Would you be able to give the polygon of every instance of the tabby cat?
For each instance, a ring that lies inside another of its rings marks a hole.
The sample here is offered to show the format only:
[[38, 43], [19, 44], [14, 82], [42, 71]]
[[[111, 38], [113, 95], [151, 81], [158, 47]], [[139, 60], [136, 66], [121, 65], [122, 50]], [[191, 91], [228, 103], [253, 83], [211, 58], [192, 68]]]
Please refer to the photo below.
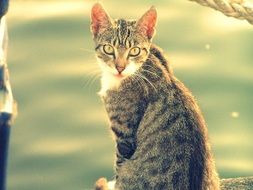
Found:
[[[102, 70], [102, 87], [99, 93], [103, 101], [110, 120], [112, 130], [116, 138], [116, 183], [114, 188], [118, 190], [219, 190], [219, 181], [208, 142], [206, 125], [198, 106], [190, 92], [180, 81], [176, 79], [161, 49], [151, 43], [155, 32], [157, 17], [156, 9], [152, 6], [138, 21], [121, 19], [112, 20], [100, 4], [96, 3], [93, 7], [91, 13], [91, 28], [95, 45], [95, 49], [99, 64]], [[97, 182], [96, 189], [108, 189], [106, 180], [101, 179]]]

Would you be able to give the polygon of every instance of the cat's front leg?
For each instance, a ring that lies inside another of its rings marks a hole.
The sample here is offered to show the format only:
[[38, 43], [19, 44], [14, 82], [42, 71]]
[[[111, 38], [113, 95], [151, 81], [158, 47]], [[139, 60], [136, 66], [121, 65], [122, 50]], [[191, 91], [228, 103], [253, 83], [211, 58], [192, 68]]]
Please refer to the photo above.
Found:
[[114, 125], [111, 125], [111, 128], [114, 133], [116, 137], [116, 173], [118, 169], [126, 160], [127, 160], [131, 158], [134, 153], [136, 149], [136, 144], [135, 133], [136, 133], [133, 127], [128, 127], [130, 126], [120, 124], [117, 122], [118, 123], [114, 123]]
[[[123, 165], [125, 161], [131, 158], [134, 153], [136, 149], [135, 139], [133, 138], [125, 138], [127, 139], [122, 138], [118, 138], [116, 141], [117, 145], [116, 150], [116, 157], [117, 155], [116, 162], [116, 172], [118, 174], [118, 169]], [[117, 174], [116, 177], [117, 179]]]

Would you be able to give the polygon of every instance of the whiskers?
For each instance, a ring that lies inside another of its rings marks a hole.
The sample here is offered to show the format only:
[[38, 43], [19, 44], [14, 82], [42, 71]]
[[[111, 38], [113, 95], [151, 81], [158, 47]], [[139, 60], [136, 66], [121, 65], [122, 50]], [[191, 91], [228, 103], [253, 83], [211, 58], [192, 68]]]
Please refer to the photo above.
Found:
[[83, 84], [86, 89], [87, 87], [90, 91], [91, 86], [93, 86], [94, 82], [96, 82], [100, 77], [101, 79], [101, 71], [99, 67], [97, 66], [93, 66], [91, 67], [90, 67], [88, 71], [85, 72], [85, 76], [83, 77], [84, 81], [84, 84]]
[[142, 73], [138, 74], [138, 76], [148, 83], [157, 93], [157, 90], [154, 84], [148, 79], [143, 75], [141, 74]]
[[148, 88], [145, 82], [146, 81], [142, 81], [144, 80], [136, 73], [135, 73], [131, 75], [131, 79], [135, 82], [136, 82], [139, 88], [144, 90], [145, 95], [148, 95]]
[[[86, 63], [87, 65], [86, 69], [85, 74], [83, 77], [84, 82], [83, 85], [85, 88], [90, 90], [91, 86], [100, 78], [101, 78], [101, 70], [98, 65], [96, 60], [89, 61], [89, 63]], [[92, 49], [80, 48], [80, 50], [86, 53], [93, 55], [95, 55], [95, 51]]]
[[[155, 65], [150, 64], [146, 64], [144, 63], [140, 69], [136, 72], [135, 71], [134, 76], [139, 83], [144, 87], [144, 91], [147, 93], [151, 86], [151, 92], [153, 89], [156, 93], [158, 92], [157, 85], [157, 81], [158, 83], [160, 81], [163, 76], [162, 71], [160, 74], [159, 69], [157, 69]], [[148, 58], [147, 60], [150, 60], [151, 62], [153, 61]], [[155, 80], [156, 82], [154, 82]]]
[[[143, 89], [146, 94], [147, 96], [149, 92], [149, 89], [148, 84], [153, 90], [154, 88], [155, 92], [159, 92], [158, 91], [154, 84], [140, 72], [137, 72], [133, 74], [133, 76], [137, 83], [140, 87], [142, 89]], [[153, 74], [156, 74], [154, 73], [150, 72]]]
[[79, 49], [87, 53], [94, 54], [95, 52], [96, 51], [89, 49], [81, 48]]
[[160, 77], [157, 73], [147, 70], [143, 68], [142, 67], [141, 71], [148, 73], [154, 76], [154, 77], [159, 79]]

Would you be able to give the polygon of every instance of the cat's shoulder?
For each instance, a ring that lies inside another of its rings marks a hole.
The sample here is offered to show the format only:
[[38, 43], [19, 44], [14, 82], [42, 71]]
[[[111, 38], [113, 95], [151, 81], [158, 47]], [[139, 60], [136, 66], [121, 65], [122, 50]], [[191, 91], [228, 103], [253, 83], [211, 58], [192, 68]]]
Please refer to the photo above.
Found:
[[163, 49], [157, 45], [153, 43], [152, 43], [150, 47], [150, 52], [153, 53], [158, 52], [163, 53]]

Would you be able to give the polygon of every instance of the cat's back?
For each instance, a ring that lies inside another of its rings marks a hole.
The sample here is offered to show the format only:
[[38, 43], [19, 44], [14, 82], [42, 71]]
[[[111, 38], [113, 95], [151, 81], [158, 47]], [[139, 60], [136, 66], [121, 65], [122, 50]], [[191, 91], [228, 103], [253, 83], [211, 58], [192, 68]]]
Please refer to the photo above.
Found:
[[[162, 52], [158, 48], [154, 47], [151, 51], [152, 55], [150, 61], [149, 66], [153, 64], [159, 77], [155, 78], [151, 73], [145, 75], [153, 84], [156, 89], [151, 86], [149, 88], [151, 93], [147, 101], [147, 107], [138, 128], [136, 138], [137, 148], [131, 160], [125, 164], [126, 167], [122, 167], [122, 176], [125, 180], [129, 179], [128, 184], [135, 184], [134, 180], [143, 182], [129, 189], [179, 189], [189, 189], [200, 190], [209, 188], [214, 190], [218, 189], [218, 180], [210, 151], [210, 148], [208, 143], [206, 126], [199, 108], [194, 98], [189, 90], [178, 80], [174, 76]], [[133, 176], [132, 180], [126, 176]]]

